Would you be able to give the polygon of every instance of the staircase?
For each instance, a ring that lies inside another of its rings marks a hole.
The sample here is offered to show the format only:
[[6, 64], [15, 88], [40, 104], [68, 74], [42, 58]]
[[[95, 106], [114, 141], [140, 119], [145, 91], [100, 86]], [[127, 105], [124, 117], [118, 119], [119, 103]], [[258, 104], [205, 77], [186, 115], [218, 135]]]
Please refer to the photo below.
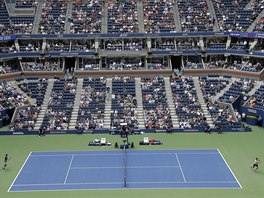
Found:
[[218, 93], [212, 98], [214, 102], [215, 101], [218, 101], [221, 96], [223, 96], [224, 93], [229, 90], [230, 86], [231, 87], [232, 82], [233, 81], [229, 82], [229, 84], [222, 90]]
[[175, 6], [173, 6], [174, 18], [176, 29], [178, 32], [182, 32], [182, 28], [180, 19], [179, 10], [178, 4], [177, 0], [175, 2]]
[[247, 95], [252, 96], [257, 90], [258, 89], [262, 86], [260, 85], [263, 85], [263, 81], [256, 81], [255, 84], [254, 88], [249, 92], [248, 93]]
[[11, 83], [12, 87], [16, 88], [16, 91], [24, 97], [31, 103], [29, 104], [36, 104], [36, 99], [34, 98], [32, 98], [26, 95], [26, 93], [20, 89], [20, 88], [15, 81], [11, 81]]
[[48, 105], [54, 83], [54, 79], [49, 79], [47, 88], [44, 98], [43, 104], [41, 105], [41, 109], [37, 119], [36, 123], [34, 127], [34, 130], [38, 130], [41, 126], [46, 112], [48, 108]]
[[144, 115], [143, 105], [142, 94], [141, 83], [141, 79], [142, 78], [139, 77], [135, 78], [135, 86], [136, 92], [137, 108], [137, 119], [139, 123], [138, 128], [143, 129], [145, 128]]
[[249, 27], [247, 30], [247, 32], [252, 32], [253, 31], [255, 27], [257, 22], [263, 17], [264, 17], [264, 9], [263, 9], [256, 19], [254, 21]]
[[106, 85], [106, 86], [110, 88], [110, 90], [108, 94], [108, 96], [106, 96], [105, 106], [104, 115], [104, 128], [110, 129], [111, 125], [111, 112], [112, 96], [111, 98], [112, 94], [112, 78], [107, 78]]
[[65, 32], [66, 34], [70, 33], [70, 23], [69, 19], [71, 18], [72, 14], [73, 4], [73, 0], [69, 0], [68, 3], [66, 14], [65, 27], [64, 25]]
[[200, 84], [198, 78], [199, 77], [193, 77], [194, 84], [197, 94], [198, 99], [200, 104], [201, 104], [201, 108], [206, 118], [206, 122], [208, 123], [211, 128], [213, 128], [214, 127], [213, 120], [211, 116], [211, 115], [208, 110], [204, 99], [203, 94], [201, 90]]
[[102, 22], [101, 27], [101, 33], [107, 33], [108, 29], [108, 2], [104, 2], [106, 3], [102, 6], [102, 11], [104, 14], [102, 16], [101, 21], [102, 19], [101, 24]]
[[212, 0], [206, 0], [208, 6], [209, 12], [211, 15], [213, 19], [214, 17], [215, 21], [213, 25], [213, 31], [219, 32], [220, 30], [218, 23], [218, 22], [215, 12], [213, 5]]
[[75, 130], [76, 123], [78, 118], [78, 114], [80, 105], [80, 100], [83, 87], [83, 80], [82, 78], [78, 78], [78, 81], [76, 91], [75, 97], [74, 104], [71, 116], [71, 119], [69, 125], [69, 129], [71, 130]]
[[42, 7], [43, 7], [44, 0], [38, 0], [37, 8], [36, 9], [35, 15], [34, 19], [35, 18], [33, 26], [32, 34], [36, 34], [38, 33], [39, 25], [41, 18]]
[[137, 7], [138, 19], [139, 33], [144, 33], [144, 18], [143, 9], [143, 5], [142, 1], [138, 1], [137, 3]]
[[172, 93], [170, 82], [170, 78], [168, 77], [164, 77], [165, 86], [165, 90], [167, 99], [168, 105], [170, 112], [173, 124], [174, 129], [175, 128], [179, 128], [179, 120], [177, 115], [176, 112], [173, 98]]

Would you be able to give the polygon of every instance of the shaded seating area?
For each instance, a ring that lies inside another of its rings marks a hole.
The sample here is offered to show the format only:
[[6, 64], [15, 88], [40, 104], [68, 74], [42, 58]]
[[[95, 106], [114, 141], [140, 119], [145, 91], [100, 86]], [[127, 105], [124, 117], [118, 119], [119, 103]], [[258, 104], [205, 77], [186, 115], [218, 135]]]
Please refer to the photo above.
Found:
[[145, 127], [148, 129], [169, 129], [173, 128], [173, 126], [169, 108], [168, 109], [168, 104], [166, 96], [165, 87], [165, 83], [163, 77], [157, 76], [155, 77], [142, 77], [141, 80], [141, 84], [143, 101], [144, 119], [145, 123]]
[[206, 118], [204, 113], [199, 102], [192, 77], [183, 77], [175, 76], [170, 78], [172, 93], [173, 98], [177, 116], [178, 116], [180, 128], [187, 129], [203, 129], [207, 127], [208, 123], [206, 122]]
[[69, 124], [73, 107], [74, 103], [75, 95], [76, 90], [77, 80], [71, 79], [56, 79], [53, 87], [50, 99], [49, 98], [48, 108], [45, 114], [44, 119], [42, 124], [42, 128], [52, 131], [61, 130], [66, 130], [69, 128]]
[[103, 14], [102, 6], [102, 2], [98, 0], [90, 0], [84, 1], [86, 0], [82, 0], [78, 2], [73, 2], [72, 18], [70, 20], [70, 33], [78, 34], [95, 33], [100, 33], [101, 31], [101, 18]]
[[212, 76], [214, 77], [206, 76], [201, 76], [200, 78], [199, 76], [199, 81], [205, 102], [208, 102], [212, 96], [214, 96], [222, 90], [229, 84], [229, 80], [227, 79], [222, 78], [219, 76]]
[[229, 89], [224, 94], [224, 95], [219, 98], [219, 101], [228, 103], [232, 103], [236, 101], [239, 97], [248, 93], [254, 86], [254, 82], [253, 80], [245, 79], [239, 79], [241, 80], [234, 81]]
[[13, 124], [10, 127], [10, 129], [15, 130], [33, 130], [34, 127], [37, 120], [38, 115], [41, 107], [33, 106], [35, 105], [31, 105], [21, 109], [20, 108], [17, 114]]
[[131, 0], [132, 1], [122, 0], [111, 0], [113, 1], [108, 1], [108, 33], [133, 33], [138, 32], [138, 22], [137, 5], [137, 1]]
[[11, 83], [5, 81], [1, 81], [3, 82], [0, 82], [0, 110], [7, 109], [11, 109], [18, 106], [23, 106], [29, 104], [29, 101], [23, 95], [19, 94], [15, 87], [12, 86]]
[[111, 122], [111, 129], [116, 129], [121, 130], [122, 126], [126, 126], [124, 130], [128, 129], [131, 133], [132, 132], [134, 128], [138, 128], [137, 111], [137, 102], [136, 97], [135, 82], [135, 78], [131, 77], [114, 77], [112, 80], [112, 95], [111, 116], [110, 114]]
[[11, 16], [10, 19], [10, 25], [12, 28], [15, 34], [30, 34], [32, 33], [33, 25], [35, 19], [34, 16]]
[[248, 101], [247, 100], [246, 106], [248, 106], [254, 108], [263, 109], [264, 111], [264, 85], [261, 85], [259, 89], [256, 90], [256, 91]]
[[27, 79], [17, 79], [18, 86], [25, 92], [28, 96], [36, 99], [36, 104], [37, 106], [41, 106], [43, 103], [48, 84], [48, 79], [46, 78], [29, 78]]
[[39, 26], [39, 34], [63, 34], [65, 30], [66, 11], [67, 9], [68, 1], [66, 0], [45, 0], [43, 6], [41, 14], [41, 18]]
[[178, 0], [179, 13], [180, 17], [180, 22], [182, 27], [182, 31], [185, 32], [210, 31], [213, 31], [214, 20], [212, 15], [211, 14], [208, 10], [209, 10], [207, 3], [205, 0]]
[[173, 9], [174, 3], [173, 3], [169, 1], [161, 0], [163, 1], [149, 0], [145, 0], [143, 1], [143, 5], [144, 23], [145, 33], [149, 33], [168, 32], [175, 32], [176, 30], [173, 12]]
[[100, 79], [99, 77], [95, 78], [90, 77], [83, 80], [83, 86], [81, 94], [80, 103], [77, 121], [75, 129], [87, 130], [92, 129], [103, 129], [104, 127], [103, 123], [104, 119], [105, 102], [107, 89], [106, 88], [106, 79], [102, 77]]
[[207, 105], [208, 110], [212, 117], [214, 125], [216, 126], [216, 128], [226, 129], [231, 128], [243, 128], [244, 126], [236, 117], [235, 119], [235, 115], [232, 114], [231, 109], [227, 106], [221, 105], [216, 101], [214, 102], [208, 102]]

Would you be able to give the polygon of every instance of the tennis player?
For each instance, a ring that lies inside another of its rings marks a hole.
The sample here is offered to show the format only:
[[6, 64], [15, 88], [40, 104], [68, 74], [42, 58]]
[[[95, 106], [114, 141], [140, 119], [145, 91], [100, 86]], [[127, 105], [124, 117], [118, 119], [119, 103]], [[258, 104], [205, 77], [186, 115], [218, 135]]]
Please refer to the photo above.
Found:
[[3, 168], [5, 170], [7, 166], [8, 158], [8, 154], [6, 154], [4, 159], [4, 163]]
[[252, 166], [250, 167], [256, 171], [257, 169], [258, 171], [260, 161], [258, 157], [256, 157], [256, 159], [254, 161]]

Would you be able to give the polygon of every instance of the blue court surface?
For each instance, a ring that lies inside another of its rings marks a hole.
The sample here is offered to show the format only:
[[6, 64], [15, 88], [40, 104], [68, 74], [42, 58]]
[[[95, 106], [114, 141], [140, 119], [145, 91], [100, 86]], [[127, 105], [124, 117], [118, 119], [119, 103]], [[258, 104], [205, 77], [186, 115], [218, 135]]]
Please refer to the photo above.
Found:
[[235, 176], [218, 149], [206, 149], [204, 150], [127, 150], [125, 153], [124, 150], [108, 151], [76, 151], [54, 152], [31, 152], [14, 181], [9, 189], [10, 192], [25, 191], [40, 191], [63, 190], [100, 189], [140, 188], [242, 188]]

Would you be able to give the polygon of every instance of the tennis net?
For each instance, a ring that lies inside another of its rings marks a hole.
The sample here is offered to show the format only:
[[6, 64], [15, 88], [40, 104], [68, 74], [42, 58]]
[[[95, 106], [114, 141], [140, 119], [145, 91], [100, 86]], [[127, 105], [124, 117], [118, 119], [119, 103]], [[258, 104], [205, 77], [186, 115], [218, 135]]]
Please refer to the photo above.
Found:
[[127, 172], [126, 174], [127, 170], [126, 172], [127, 165], [126, 160], [126, 148], [124, 145], [123, 152], [124, 168], [124, 187], [127, 187]]

